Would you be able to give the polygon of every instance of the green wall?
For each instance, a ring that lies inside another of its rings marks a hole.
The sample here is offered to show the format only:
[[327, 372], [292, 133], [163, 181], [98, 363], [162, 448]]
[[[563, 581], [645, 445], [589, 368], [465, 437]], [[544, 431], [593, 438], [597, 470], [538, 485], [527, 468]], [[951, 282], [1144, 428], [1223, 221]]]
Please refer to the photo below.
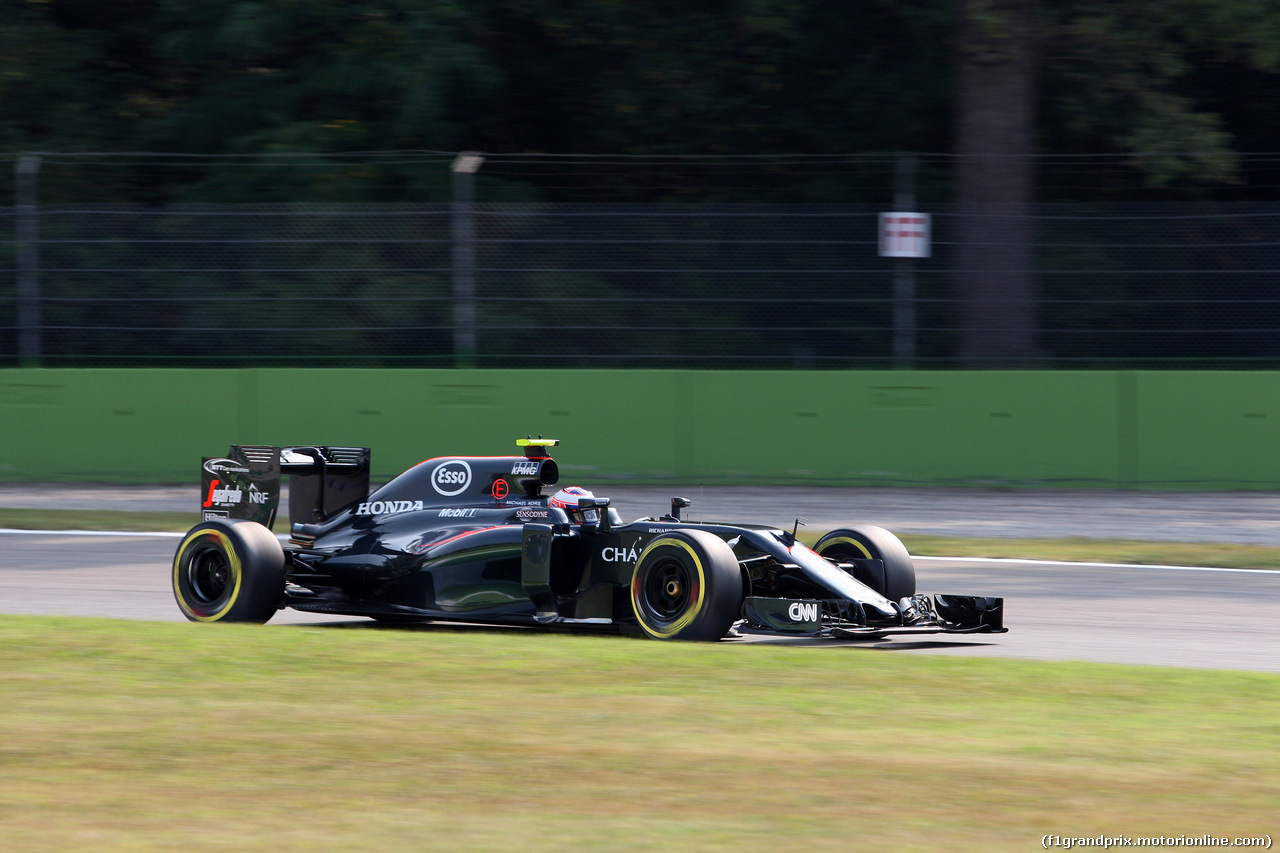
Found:
[[273, 369], [219, 370], [111, 369], [0, 369], [0, 481], [188, 482], [197, 479], [200, 456], [222, 454], [231, 443], [359, 445], [373, 447], [374, 479], [383, 479], [424, 458], [439, 455], [502, 455], [515, 453], [514, 439], [529, 433], [558, 438], [562, 481], [590, 484], [607, 480], [898, 485], [1018, 485], [1201, 489], [1280, 488], [1280, 372], [820, 371], [367, 370]]

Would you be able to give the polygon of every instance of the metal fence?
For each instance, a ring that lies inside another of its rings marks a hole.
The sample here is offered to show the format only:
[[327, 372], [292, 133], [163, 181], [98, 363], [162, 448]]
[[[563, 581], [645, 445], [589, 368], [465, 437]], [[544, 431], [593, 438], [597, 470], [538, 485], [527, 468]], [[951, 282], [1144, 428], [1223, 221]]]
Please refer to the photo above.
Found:
[[[269, 365], [805, 367], [956, 366], [960, 336], [986, 331], [962, 328], [953, 258], [959, 210], [932, 204], [933, 250], [929, 258], [902, 263], [878, 255], [878, 214], [890, 205], [806, 204], [542, 204], [465, 202], [424, 204], [52, 205], [0, 207], [0, 363], [11, 365]], [[1044, 203], [1033, 208], [1036, 355], [1008, 367], [1280, 366], [1280, 202]], [[909, 312], [895, 311], [895, 278], [906, 270], [914, 280]], [[895, 328], [910, 333], [910, 350], [895, 349]]]

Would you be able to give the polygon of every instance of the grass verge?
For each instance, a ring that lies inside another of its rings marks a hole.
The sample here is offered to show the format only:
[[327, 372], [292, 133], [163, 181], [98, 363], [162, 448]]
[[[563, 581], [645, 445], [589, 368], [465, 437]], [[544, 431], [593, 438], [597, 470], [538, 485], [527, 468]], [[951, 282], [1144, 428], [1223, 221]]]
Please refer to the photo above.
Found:
[[[1013, 539], [949, 537], [900, 533], [899, 537], [913, 556], [972, 557], [1050, 560], [1156, 565], [1202, 566], [1230, 568], [1280, 569], [1280, 548], [1224, 543], [1191, 543], [1071, 538], [1049, 539]], [[812, 547], [823, 533], [815, 531], [802, 533], [799, 538]]]
[[1280, 676], [1261, 674], [893, 655], [846, 647], [822, 649], [758, 645], [657, 643], [628, 638], [512, 632], [188, 625], [13, 616], [0, 618], [0, 768], [0, 835], [13, 850], [700, 850], [1030, 850], [1044, 836], [1274, 834], [1280, 767], [1275, 761]]
[[1044, 540], [944, 537], [905, 534], [900, 537], [912, 555], [1035, 559], [1133, 564], [1200, 566], [1231, 568], [1280, 569], [1280, 548], [1224, 543], [1197, 543], [1069, 538]]

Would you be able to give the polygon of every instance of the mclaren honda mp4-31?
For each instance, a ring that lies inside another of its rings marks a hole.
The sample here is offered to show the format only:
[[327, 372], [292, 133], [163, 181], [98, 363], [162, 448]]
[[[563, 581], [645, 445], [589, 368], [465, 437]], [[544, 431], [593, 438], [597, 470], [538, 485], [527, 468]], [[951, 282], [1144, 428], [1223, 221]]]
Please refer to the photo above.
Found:
[[[191, 621], [265, 622], [279, 609], [368, 617], [382, 621], [440, 620], [498, 625], [560, 626], [631, 632], [661, 639], [712, 640], [749, 633], [853, 638], [899, 634], [1003, 632], [1003, 600], [989, 596], [917, 594], [913, 561], [899, 539], [880, 527], [858, 526], [830, 531], [811, 548], [797, 541], [794, 530], [763, 525], [694, 522], [681, 517], [690, 501], [674, 497], [667, 513], [624, 523], [608, 499], [576, 487], [554, 491], [560, 473], [549, 451], [559, 442], [538, 438], [517, 441], [524, 455], [489, 457], [440, 457], [421, 462], [370, 493], [370, 451], [366, 448], [311, 446], [233, 446], [227, 456], [203, 460], [203, 520], [185, 535], [175, 553], [171, 577], [177, 604]], [[284, 545], [272, 532], [284, 474], [289, 476], [290, 537]]]

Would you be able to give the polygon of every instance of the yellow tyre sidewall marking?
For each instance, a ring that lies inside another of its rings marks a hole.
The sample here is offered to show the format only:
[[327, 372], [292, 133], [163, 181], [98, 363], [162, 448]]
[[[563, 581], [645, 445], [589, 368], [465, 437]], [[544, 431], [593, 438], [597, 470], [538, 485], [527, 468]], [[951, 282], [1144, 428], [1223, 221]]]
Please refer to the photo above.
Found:
[[847, 537], [837, 537], [822, 543], [824, 549], [834, 544], [850, 544], [865, 556], [866, 559], [873, 559], [872, 555], [866, 547], [860, 542], [854, 539]]
[[[681, 539], [657, 539], [644, 549], [637, 560], [636, 569], [633, 573], [631, 600], [634, 612], [642, 628], [654, 638], [667, 639], [674, 636], [694, 621], [701, 611], [706, 597], [706, 588], [705, 575], [702, 563], [692, 546]], [[693, 561], [698, 577], [698, 597], [686, 613], [665, 628], [660, 630], [652, 627], [647, 623], [637, 603], [639, 596], [637, 588], [640, 577], [639, 568], [644, 565], [645, 558], [653, 549], [665, 545], [679, 546], [687, 551]]]
[[[227, 535], [219, 530], [207, 529], [189, 537], [184, 541], [175, 558], [173, 583], [181, 609], [191, 618], [197, 621], [211, 622], [221, 619], [237, 601], [243, 576], [239, 556]], [[219, 610], [208, 615], [200, 615], [193, 611], [187, 602], [181, 582], [181, 575], [183, 571], [183, 558], [190, 546], [206, 537], [215, 540], [226, 556], [234, 579], [233, 589], [227, 600]]]

